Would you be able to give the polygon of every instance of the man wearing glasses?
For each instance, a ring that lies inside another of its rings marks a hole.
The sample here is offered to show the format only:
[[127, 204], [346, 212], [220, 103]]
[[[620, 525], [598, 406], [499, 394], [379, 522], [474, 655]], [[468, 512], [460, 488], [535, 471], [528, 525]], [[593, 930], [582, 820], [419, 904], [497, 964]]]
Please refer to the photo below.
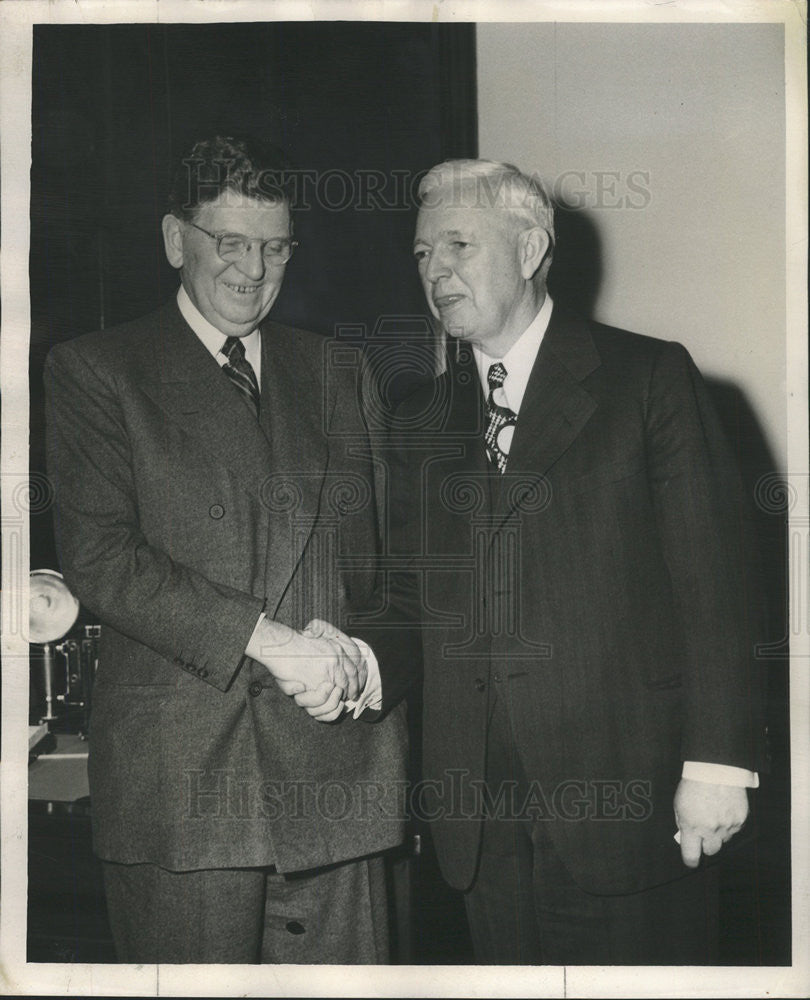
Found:
[[[295, 246], [281, 162], [252, 141], [218, 137], [195, 143], [176, 175], [163, 228], [166, 255], [182, 281], [173, 301], [146, 318], [57, 346], [47, 360], [49, 466], [57, 488], [56, 528], [62, 569], [70, 588], [103, 625], [90, 736], [90, 777], [95, 851], [103, 861], [109, 915], [119, 960], [132, 963], [195, 962], [371, 963], [387, 961], [386, 918], [381, 852], [399, 843], [403, 831], [394, 811], [369, 807], [367, 789], [395, 788], [403, 776], [404, 724], [398, 712], [371, 726], [354, 720], [344, 703], [368, 698], [362, 650], [336, 626], [370, 597], [374, 572], [375, 509], [366, 435], [350, 372], [327, 372], [322, 338], [267, 321]], [[339, 555], [354, 555], [352, 572], [340, 568]]]

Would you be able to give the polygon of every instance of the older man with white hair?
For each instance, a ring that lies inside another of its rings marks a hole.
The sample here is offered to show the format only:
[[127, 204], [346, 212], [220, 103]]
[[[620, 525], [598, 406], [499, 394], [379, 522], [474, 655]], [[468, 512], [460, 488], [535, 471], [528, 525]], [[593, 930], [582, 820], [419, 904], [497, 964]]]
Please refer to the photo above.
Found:
[[762, 757], [761, 683], [754, 657], [757, 610], [751, 581], [746, 507], [735, 465], [701, 377], [684, 347], [587, 321], [551, 300], [546, 283], [555, 241], [552, 205], [539, 184], [510, 164], [466, 160], [442, 163], [422, 181], [413, 252], [429, 307], [449, 338], [447, 370], [405, 401], [397, 412], [392, 444], [388, 628], [359, 630], [379, 659], [383, 709], [397, 701], [422, 668], [424, 684], [424, 779], [419, 804], [430, 819], [442, 873], [465, 897], [477, 960], [483, 963], [620, 964], [712, 963], [716, 960], [717, 870], [704, 862], [743, 826]]

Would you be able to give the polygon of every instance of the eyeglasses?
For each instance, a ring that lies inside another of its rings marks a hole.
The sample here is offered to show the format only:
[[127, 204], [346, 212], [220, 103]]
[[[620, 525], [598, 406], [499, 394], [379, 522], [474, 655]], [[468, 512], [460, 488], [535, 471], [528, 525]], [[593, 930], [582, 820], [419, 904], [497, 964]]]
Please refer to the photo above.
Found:
[[299, 245], [298, 241], [287, 238], [274, 238], [263, 241], [240, 234], [228, 233], [219, 234], [210, 232], [194, 223], [188, 223], [216, 241], [216, 250], [218, 255], [222, 260], [230, 263], [237, 262], [243, 259], [254, 244], [259, 244], [264, 261], [269, 264], [278, 266], [287, 262], [291, 257], [295, 248]]

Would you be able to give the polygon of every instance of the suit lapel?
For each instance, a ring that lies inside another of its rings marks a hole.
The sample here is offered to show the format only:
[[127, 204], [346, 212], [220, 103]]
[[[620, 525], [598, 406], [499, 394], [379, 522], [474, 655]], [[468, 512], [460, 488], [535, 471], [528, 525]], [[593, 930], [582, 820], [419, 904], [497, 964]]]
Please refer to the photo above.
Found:
[[555, 304], [551, 319], [533, 368], [519, 414], [503, 484], [506, 488], [500, 490], [499, 508], [504, 517], [519, 509], [523, 496], [529, 503], [535, 486], [571, 445], [587, 423], [597, 406], [596, 401], [580, 382], [601, 363], [586, 322]]
[[448, 474], [454, 473], [471, 477], [477, 482], [488, 475], [489, 467], [484, 446], [485, 406], [479, 377], [472, 350], [466, 345], [459, 345], [458, 351], [453, 350], [448, 354], [447, 369], [443, 376], [448, 399], [446, 416], [441, 439], [455, 446], [455, 455], [446, 459]]
[[273, 461], [266, 478], [262, 494], [269, 521], [266, 585], [266, 611], [274, 616], [286, 592], [309, 540], [319, 513], [323, 486], [329, 460], [327, 430], [330, 414], [320, 370], [314, 371], [312, 351], [304, 352], [293, 331], [266, 322], [262, 329], [262, 348], [261, 425], [270, 445]]
[[314, 527], [328, 459], [321, 377], [312, 370], [312, 356], [304, 357], [291, 331], [268, 324], [263, 325], [260, 422], [256, 418], [172, 302], [159, 313], [152, 348], [155, 376], [140, 385], [166, 415], [234, 474], [250, 497], [259, 502], [268, 523], [268, 551], [265, 594], [268, 613], [273, 614], [284, 595]]
[[143, 388], [174, 422], [212, 454], [225, 467], [231, 470], [251, 496], [259, 496], [263, 480], [272, 466], [269, 442], [254, 416], [204, 345], [188, 326], [174, 303], [170, 303], [159, 315], [154, 346], [157, 378], [142, 384]]
[[448, 402], [446, 430], [454, 435], [472, 436], [476, 444], [468, 450], [468, 457], [471, 464], [478, 465], [481, 459], [487, 466], [483, 442], [483, 435], [485, 416], [484, 401], [479, 377], [472, 350], [465, 344], [449, 344], [446, 369]]
[[[443, 552], [470, 555], [473, 536], [473, 518], [486, 513], [490, 508], [488, 465], [483, 442], [484, 403], [476, 365], [468, 345], [459, 345], [458, 352], [452, 341], [448, 346], [447, 367], [434, 386], [437, 396], [444, 399], [444, 405], [434, 420], [429, 438], [424, 440], [425, 451], [416, 450], [413, 489], [422, 510], [425, 553]], [[460, 574], [449, 587], [463, 585]]]

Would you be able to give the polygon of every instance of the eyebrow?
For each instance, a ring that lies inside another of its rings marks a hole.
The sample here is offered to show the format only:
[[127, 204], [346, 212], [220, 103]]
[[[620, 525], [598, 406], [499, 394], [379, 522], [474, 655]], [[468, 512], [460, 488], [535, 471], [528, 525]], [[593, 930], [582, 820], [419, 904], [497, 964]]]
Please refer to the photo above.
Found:
[[[471, 238], [473, 234], [470, 232], [466, 232], [461, 230], [453, 229], [443, 231], [438, 234], [439, 238], [446, 237], [463, 237], [467, 239]], [[421, 243], [422, 244], [429, 244], [429, 241], [423, 238], [416, 238], [414, 241], [414, 247]]]
[[280, 239], [282, 240], [291, 238], [291, 234], [281, 235], [266, 237], [238, 232], [239, 231], [223, 229], [215, 231], [216, 235], [225, 236], [236, 236], [254, 242], [268, 242]]

